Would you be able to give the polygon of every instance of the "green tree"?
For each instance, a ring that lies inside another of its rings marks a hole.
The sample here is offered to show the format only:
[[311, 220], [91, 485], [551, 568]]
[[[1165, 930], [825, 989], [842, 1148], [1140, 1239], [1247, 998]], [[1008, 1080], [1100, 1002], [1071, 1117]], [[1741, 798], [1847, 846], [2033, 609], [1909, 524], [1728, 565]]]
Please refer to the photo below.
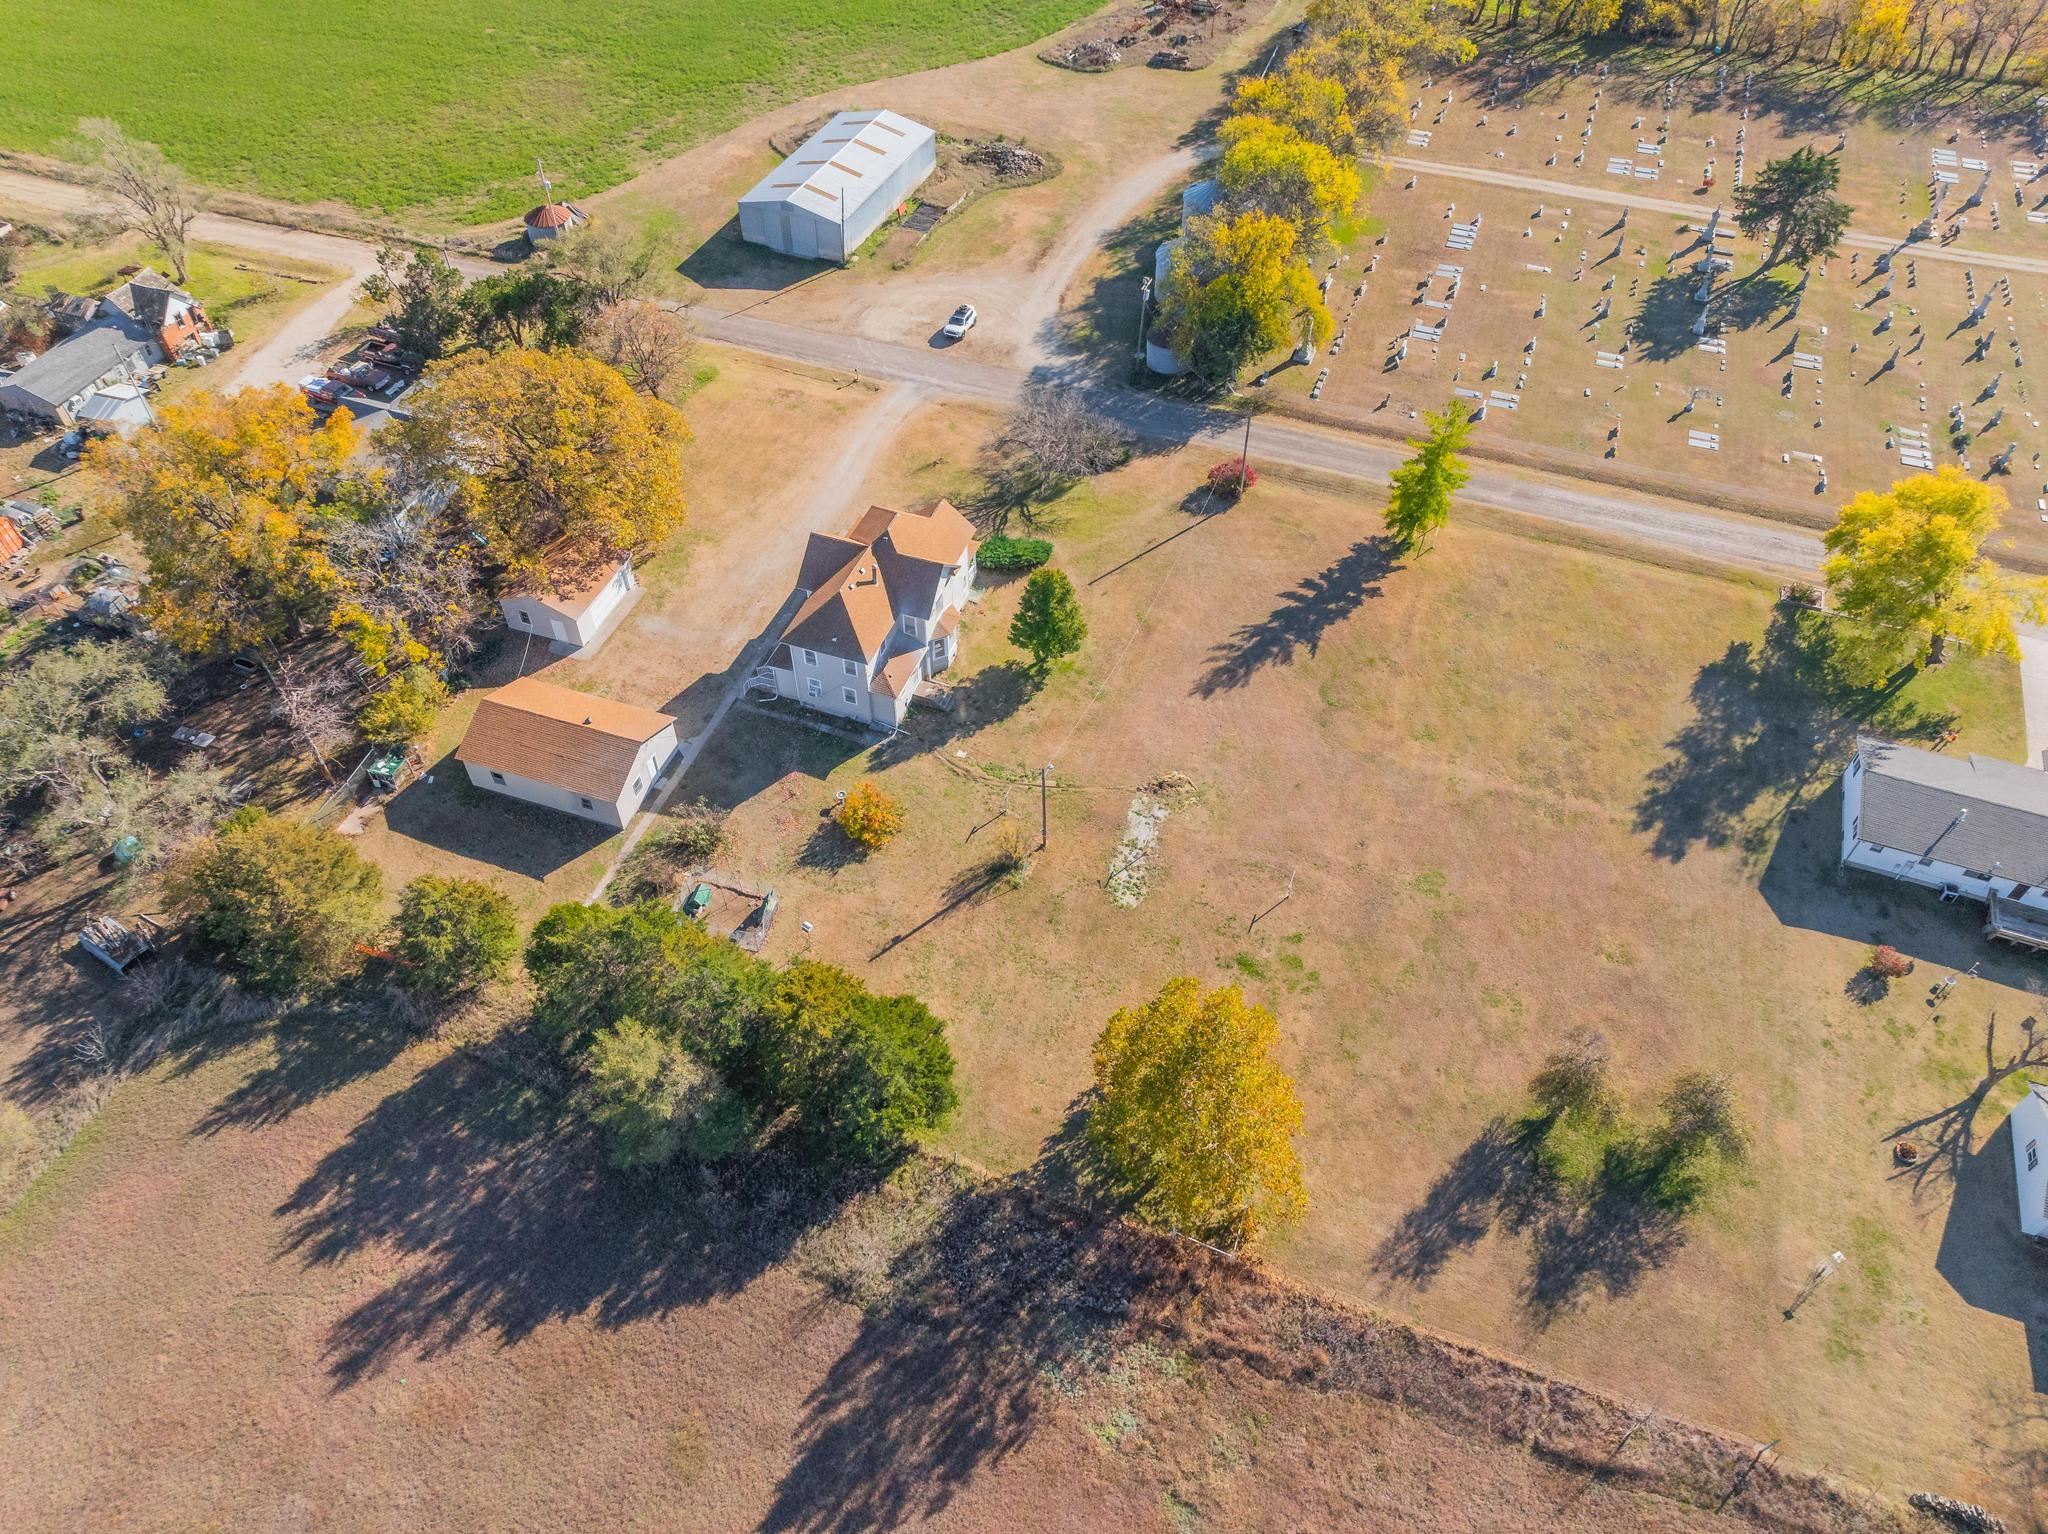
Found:
[[1196, 979], [1171, 980], [1150, 1003], [1116, 1012], [1094, 1046], [1094, 1074], [1099, 1097], [1088, 1116], [1088, 1139], [1134, 1190], [1139, 1211], [1153, 1223], [1201, 1237], [1250, 1245], [1268, 1227], [1297, 1217], [1307, 1205], [1294, 1140], [1303, 1118], [1292, 1080], [1273, 1058], [1279, 1027], [1270, 1011], [1248, 1003], [1237, 986], [1204, 993]]
[[1471, 422], [1455, 397], [1439, 412], [1425, 414], [1426, 436], [1409, 441], [1415, 455], [1391, 472], [1392, 491], [1386, 514], [1386, 528], [1406, 553], [1426, 552], [1448, 519], [1454, 494], [1470, 480], [1460, 453], [1471, 437]]
[[1951, 640], [1969, 651], [2018, 657], [2017, 624], [2042, 621], [2048, 606], [2048, 582], [2011, 576], [1980, 552], [2008, 505], [2003, 492], [1946, 465], [1934, 473], [1909, 476], [1882, 492], [1864, 492], [1849, 501], [1824, 539], [1827, 557], [1822, 568], [1835, 610], [1858, 625], [1837, 644], [1836, 655], [1853, 680], [1872, 686], [1924, 653], [1929, 663], [1940, 663]]
[[448, 690], [436, 674], [420, 664], [408, 667], [365, 702], [357, 712], [356, 724], [366, 739], [377, 745], [407, 746], [432, 734], [439, 712], [448, 702]]
[[696, 1057], [721, 1068], [736, 1057], [745, 1023], [773, 982], [772, 970], [730, 943], [711, 936], [663, 902], [650, 901], [619, 909], [567, 903], [548, 910], [529, 935], [524, 962], [537, 990], [536, 1020], [568, 1048], [579, 1047], [591, 1034], [626, 1017], [637, 1017], [660, 1030]]
[[910, 996], [876, 997], [842, 968], [800, 959], [780, 974], [755, 1023], [754, 1078], [769, 1104], [796, 1107], [800, 1132], [810, 1153], [821, 1161], [874, 1164], [887, 1160], [916, 1137], [943, 1124], [956, 1106], [952, 1058], [943, 1022]]
[[626, 1170], [652, 1169], [669, 1163], [681, 1151], [700, 1161], [716, 1160], [739, 1146], [749, 1125], [745, 1107], [724, 1085], [716, 1071], [698, 1061], [674, 1042], [636, 1018], [628, 1017], [594, 1035], [581, 1056], [585, 1078], [580, 1097], [585, 1112], [607, 1138], [610, 1163]]
[[1808, 146], [1767, 164], [1760, 174], [1734, 194], [1736, 224], [1746, 234], [1760, 239], [1768, 229], [1771, 241], [1764, 264], [1765, 270], [1787, 260], [1802, 267], [1835, 254], [1852, 214], [1850, 205], [1835, 195], [1840, 181], [1840, 162], [1836, 156], [1820, 153]]
[[1055, 659], [1077, 653], [1087, 635], [1087, 624], [1070, 579], [1063, 571], [1047, 568], [1036, 569], [1027, 580], [1009, 630], [1010, 642], [1031, 655], [1036, 666], [1042, 671]]
[[411, 881], [402, 891], [396, 926], [396, 954], [407, 967], [404, 978], [408, 988], [447, 998], [506, 975], [518, 948], [518, 925], [512, 901], [495, 887], [475, 879], [425, 875]]
[[175, 906], [189, 912], [199, 945], [261, 989], [286, 990], [337, 975], [351, 964], [355, 945], [370, 936], [381, 923], [381, 874], [336, 833], [249, 807], [230, 815], [213, 838], [179, 857], [166, 887]]
[[475, 281], [461, 296], [470, 332], [483, 346], [552, 349], [579, 344], [596, 310], [591, 293], [582, 283], [541, 265], [509, 273], [492, 275]]
[[168, 702], [140, 644], [119, 640], [46, 650], [0, 679], [0, 800], [11, 800], [28, 814], [35, 839], [54, 856], [88, 850], [103, 853], [132, 837], [127, 867], [145, 870], [209, 829], [228, 802], [221, 770], [191, 760], [161, 775], [150, 773], [129, 756], [123, 742], [134, 726], [162, 716]]
[[1651, 1196], [1665, 1207], [1681, 1211], [1699, 1202], [1729, 1171], [1745, 1163], [1749, 1139], [1728, 1078], [1705, 1072], [1688, 1072], [1675, 1077], [1663, 1098], [1661, 1123], [1651, 1134], [1647, 1148], [1652, 1177]]
[[1171, 259], [1160, 302], [1160, 323], [1174, 348], [1203, 377], [1218, 385], [1232, 385], [1249, 366], [1301, 338], [1320, 344], [1328, 339], [1334, 327], [1308, 262], [1300, 232], [1286, 218], [1251, 207], [1243, 211], [1191, 219]]
[[426, 359], [438, 358], [459, 338], [466, 320], [463, 276], [436, 251], [424, 247], [410, 251], [396, 245], [387, 245], [378, 251], [379, 271], [366, 279], [361, 287], [366, 298], [384, 307], [386, 318], [402, 346]]

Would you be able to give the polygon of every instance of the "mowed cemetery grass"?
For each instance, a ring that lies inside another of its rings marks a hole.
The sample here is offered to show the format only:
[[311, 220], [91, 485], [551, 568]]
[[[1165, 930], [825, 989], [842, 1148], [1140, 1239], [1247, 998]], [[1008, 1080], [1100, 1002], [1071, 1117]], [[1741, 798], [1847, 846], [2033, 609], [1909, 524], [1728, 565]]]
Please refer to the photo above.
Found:
[[283, 17], [263, 0], [54, 0], [12, 39], [20, 76], [37, 84], [0, 102], [0, 148], [55, 153], [81, 117], [114, 117], [133, 136], [154, 141], [202, 182], [299, 201], [335, 200], [392, 214], [416, 210], [462, 222], [512, 215], [538, 200], [534, 159], [545, 158], [561, 194], [588, 195], [623, 179], [647, 159], [675, 152], [774, 106], [835, 86], [923, 69], [1024, 45], [1092, 10], [1091, 0], [903, 0], [786, 0], [753, 9], [699, 0], [638, 0], [593, 9], [556, 0], [455, 0], [398, 14], [366, 0], [337, 0]]
[[[682, 788], [731, 809], [736, 846], [720, 862], [783, 897], [771, 954], [825, 957], [923, 997], [953, 1021], [964, 1106], [946, 1144], [999, 1170], [1032, 1164], [1073, 1130], [1101, 1022], [1178, 972], [1241, 985], [1276, 1011], [1303, 1094], [1310, 1216], [1273, 1254], [1288, 1270], [1621, 1390], [1658, 1408], [1785, 1440], [1785, 1451], [1889, 1487], [1961, 1484], [2010, 1508], [2032, 1496], [2020, 1452], [2045, 1445], [2027, 1332], [2042, 1274], [2006, 1235], [2011, 1163], [1998, 1127], [2022, 1085], [2005, 1077], [1974, 1102], [1993, 1016], [2000, 1059], [2022, 1046], [2029, 964], [1983, 944], [1966, 912], [1837, 872], [1838, 773], [1859, 725], [1918, 739], [1954, 723], [1960, 751], [2023, 754], [2016, 670], [2000, 661], [1955, 664], [1880, 702], [1836, 694], [1811, 671], [1810, 624], [1781, 619], [1759, 586], [1582, 551], [1467, 522], [1421, 561], [1391, 560], [1375, 539], [1373, 506], [1267, 479], [1239, 509], [1203, 518], [1181, 504], [1205, 466], [1182, 454], [1140, 463], [1072, 494], [1052, 530], [1092, 626], [1081, 659], [1034, 687], [1003, 637], [1016, 586], [1002, 583], [967, 616], [961, 715], [919, 715], [916, 735], [873, 747], [743, 708], [727, 720]], [[1592, 1240], [1562, 1254], [1518, 1233], [1486, 1171], [1489, 1125], [1513, 1111], [1542, 1056], [1573, 1026], [1601, 1029], [1639, 1103], [1682, 1068], [1729, 1072], [1757, 1135], [1752, 1169], [1674, 1248]], [[982, 421], [962, 409], [929, 409], [865, 493], [884, 502], [964, 489]], [[1958, 1185], [1891, 1181], [1886, 1132], [1962, 1101], [1970, 1137]], [[909, 828], [877, 856], [851, 861], [822, 815], [864, 775], [902, 798]], [[1051, 763], [1050, 846], [1019, 890], [989, 879], [1003, 821], [1038, 839], [1040, 766]], [[1136, 906], [1120, 907], [1106, 890], [1148, 802], [1168, 809]], [[1847, 986], [1880, 938], [1919, 958], [1919, 974], [1876, 1003], [1852, 1001]], [[1789, 1325], [1781, 1315], [1818, 1259], [1847, 1251], [1845, 1272]], [[1980, 961], [1983, 969], [1938, 1013], [1923, 1004], [1927, 978]], [[1893, 1403], [1904, 1398], [1929, 1431], [1901, 1441]]]

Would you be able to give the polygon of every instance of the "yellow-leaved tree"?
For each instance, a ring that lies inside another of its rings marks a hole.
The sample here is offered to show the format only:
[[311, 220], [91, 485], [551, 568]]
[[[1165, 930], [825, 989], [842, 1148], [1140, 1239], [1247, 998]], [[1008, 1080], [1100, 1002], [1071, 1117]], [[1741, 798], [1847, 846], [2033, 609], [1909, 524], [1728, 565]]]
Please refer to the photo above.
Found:
[[1268, 76], [1246, 79], [1236, 88], [1235, 105], [1238, 115], [1257, 115], [1295, 132], [1338, 157], [1349, 160], [1359, 153], [1359, 136], [1342, 83], [1292, 62]]
[[1362, 192], [1357, 168], [1290, 126], [1257, 115], [1241, 114], [1226, 119], [1218, 135], [1223, 149], [1216, 177], [1231, 208], [1260, 210], [1286, 219], [1300, 234], [1305, 247], [1319, 245], [1328, 237], [1331, 224], [1355, 207]]
[[1264, 1230], [1298, 1217], [1307, 1207], [1300, 1162], [1292, 1141], [1304, 1117], [1292, 1080], [1272, 1057], [1279, 1029], [1271, 1011], [1249, 1003], [1235, 985], [1204, 993], [1196, 979], [1180, 976], [1143, 1006], [1118, 1010], [1094, 1045], [1094, 1074], [1099, 1097], [1088, 1115], [1088, 1139], [1132, 1189], [1140, 1215], [1156, 1224], [1209, 1240], [1249, 1246]]
[[1161, 323], [1173, 347], [1204, 377], [1219, 384], [1232, 384], [1247, 367], [1297, 340], [1327, 341], [1334, 327], [1293, 225], [1276, 214], [1250, 209], [1230, 215], [1192, 218], [1173, 256], [1160, 306]]
[[1826, 534], [1824, 573], [1834, 610], [1858, 624], [1840, 643], [1837, 654], [1855, 680], [1874, 685], [1923, 654], [1930, 665], [1940, 663], [1950, 642], [1972, 652], [2018, 656], [2017, 624], [2042, 621], [2048, 606], [2048, 582], [2012, 576], [1980, 551], [2009, 505], [2002, 491], [1946, 465], [1935, 472], [1901, 479], [1884, 492], [1862, 492], [1843, 507], [1835, 527]]
[[682, 524], [684, 505], [680, 453], [690, 433], [680, 413], [662, 401], [637, 392], [614, 368], [577, 352], [512, 349], [492, 354], [473, 352], [430, 369], [411, 418], [392, 434], [394, 452], [409, 482], [443, 484], [453, 492], [453, 506], [485, 544], [486, 556], [503, 565], [509, 586], [546, 593], [575, 586], [615, 559], [659, 541]]
[[139, 607], [150, 624], [168, 643], [191, 655], [272, 649], [327, 612], [336, 576], [324, 547], [322, 496], [342, 474], [360, 439], [347, 410], [336, 410], [322, 425], [299, 390], [283, 385], [225, 395], [205, 394], [157, 410], [158, 429], [94, 444], [88, 462], [114, 488], [119, 520], [138, 540], [151, 572]]

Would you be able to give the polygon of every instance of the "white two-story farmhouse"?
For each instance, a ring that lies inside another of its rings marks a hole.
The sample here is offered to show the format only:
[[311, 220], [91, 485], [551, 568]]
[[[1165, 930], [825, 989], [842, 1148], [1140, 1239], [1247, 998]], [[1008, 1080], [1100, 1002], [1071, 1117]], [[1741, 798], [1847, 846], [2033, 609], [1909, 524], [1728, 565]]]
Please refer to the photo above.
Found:
[[1842, 864], [1937, 890], [1945, 901], [1966, 898], [1986, 904], [1986, 935], [2032, 948], [2048, 950], [2048, 772], [1979, 755], [1957, 758], [1863, 737], [1843, 780]]
[[968, 520], [946, 500], [925, 511], [898, 511], [872, 505], [844, 535], [812, 534], [797, 583], [802, 602], [768, 663], [778, 694], [816, 710], [887, 729], [898, 726], [925, 679], [951, 666], [956, 653], [958, 624], [975, 579], [975, 540]]

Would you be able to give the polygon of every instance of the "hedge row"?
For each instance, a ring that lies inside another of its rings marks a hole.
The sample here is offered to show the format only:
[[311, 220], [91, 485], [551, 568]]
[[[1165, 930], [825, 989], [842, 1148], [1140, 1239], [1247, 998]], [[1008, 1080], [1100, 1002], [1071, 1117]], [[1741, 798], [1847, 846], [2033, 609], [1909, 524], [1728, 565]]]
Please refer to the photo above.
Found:
[[980, 545], [977, 557], [978, 564], [982, 569], [997, 570], [1031, 569], [1044, 565], [1052, 554], [1052, 544], [1046, 539], [1026, 538], [1021, 539], [998, 535], [989, 538]]

